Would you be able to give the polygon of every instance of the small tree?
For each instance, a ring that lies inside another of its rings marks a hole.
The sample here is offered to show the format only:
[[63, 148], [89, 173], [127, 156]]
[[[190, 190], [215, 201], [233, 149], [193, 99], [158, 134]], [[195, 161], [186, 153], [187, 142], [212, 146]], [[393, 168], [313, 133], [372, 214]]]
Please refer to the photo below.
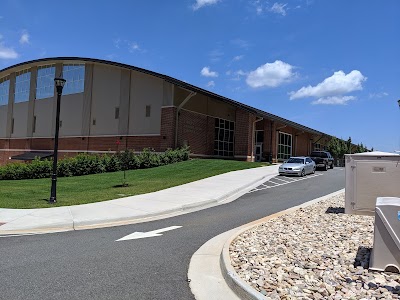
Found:
[[351, 152], [352, 148], [352, 141], [350, 136], [347, 141], [347, 150], [346, 154], [351, 154], [352, 150]]
[[118, 140], [116, 141], [117, 149], [117, 156], [121, 166], [121, 168], [123, 171], [123, 181], [121, 186], [123, 187], [127, 187], [128, 185], [128, 183], [126, 181], [126, 170], [130, 169], [129, 168], [128, 154], [126, 150], [122, 155], [119, 151], [120, 140]]
[[329, 142], [328, 145], [328, 150], [335, 159], [338, 159], [340, 154], [340, 146], [339, 141], [336, 137], [332, 137]]

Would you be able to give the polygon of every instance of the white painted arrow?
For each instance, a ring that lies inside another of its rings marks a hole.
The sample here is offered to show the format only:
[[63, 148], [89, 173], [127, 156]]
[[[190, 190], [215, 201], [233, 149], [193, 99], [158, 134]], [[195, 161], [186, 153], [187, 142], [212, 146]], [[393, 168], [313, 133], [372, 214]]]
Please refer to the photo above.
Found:
[[180, 228], [183, 226], [171, 226], [169, 227], [164, 228], [156, 230], [155, 230], [148, 232], [135, 232], [119, 239], [115, 241], [120, 241], [145, 238], [151, 237], [162, 236], [161, 232], [164, 232]]

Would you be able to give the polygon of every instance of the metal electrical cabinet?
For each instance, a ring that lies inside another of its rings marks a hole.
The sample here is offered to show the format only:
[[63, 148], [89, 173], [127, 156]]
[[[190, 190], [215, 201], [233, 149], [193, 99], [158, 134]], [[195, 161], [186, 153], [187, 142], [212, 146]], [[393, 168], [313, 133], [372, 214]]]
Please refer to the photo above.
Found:
[[399, 273], [400, 267], [400, 198], [390, 197], [379, 197], [376, 202], [374, 235], [374, 244], [370, 259], [370, 269], [377, 271], [386, 271]]
[[376, 200], [379, 197], [400, 197], [400, 155], [392, 153], [378, 152], [365, 152], [367, 153], [349, 154], [345, 155], [345, 172], [346, 178], [345, 201], [345, 214], [367, 215], [374, 216], [375, 212]]

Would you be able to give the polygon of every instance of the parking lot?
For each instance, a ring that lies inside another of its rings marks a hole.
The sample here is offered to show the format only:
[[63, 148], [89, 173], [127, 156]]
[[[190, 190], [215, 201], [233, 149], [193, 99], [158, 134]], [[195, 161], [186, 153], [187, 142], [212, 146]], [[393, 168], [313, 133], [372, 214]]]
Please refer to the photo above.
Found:
[[312, 179], [313, 178], [324, 175], [324, 172], [316, 172], [315, 174], [311, 174], [303, 177], [285, 176], [279, 176], [274, 177], [268, 181], [267, 181], [255, 188], [249, 191], [248, 193], [256, 192], [257, 191], [264, 190], [280, 186], [285, 185], [299, 181]]

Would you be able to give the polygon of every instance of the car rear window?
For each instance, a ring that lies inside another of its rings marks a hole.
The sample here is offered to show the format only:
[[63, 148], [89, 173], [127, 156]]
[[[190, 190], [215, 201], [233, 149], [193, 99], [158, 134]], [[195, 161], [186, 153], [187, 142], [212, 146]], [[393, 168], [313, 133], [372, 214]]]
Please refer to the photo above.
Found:
[[328, 154], [325, 152], [312, 152], [310, 156], [313, 157], [317, 157], [328, 158]]
[[322, 154], [323, 153], [317, 152], [312, 152], [310, 156], [313, 157], [322, 157], [321, 153]]

